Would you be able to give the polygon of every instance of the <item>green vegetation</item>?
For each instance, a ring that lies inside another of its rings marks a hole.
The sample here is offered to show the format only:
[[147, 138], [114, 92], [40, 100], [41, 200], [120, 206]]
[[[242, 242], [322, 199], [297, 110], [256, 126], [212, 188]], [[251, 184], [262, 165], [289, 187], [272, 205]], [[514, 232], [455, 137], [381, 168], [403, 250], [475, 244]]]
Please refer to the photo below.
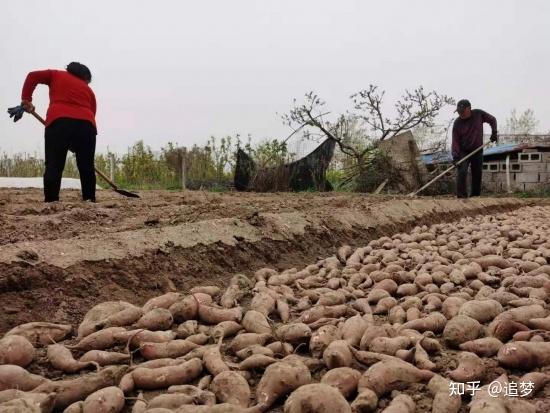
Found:
[[[182, 189], [182, 167], [185, 167], [185, 180], [187, 189], [197, 189], [202, 188], [214, 191], [223, 191], [232, 184], [235, 165], [237, 148], [242, 147], [260, 166], [269, 167], [294, 160], [294, 154], [290, 153], [286, 144], [275, 139], [262, 142], [252, 146], [250, 136], [244, 143], [238, 135], [234, 137], [229, 136], [218, 139], [212, 136], [204, 146], [194, 145], [190, 148], [178, 146], [170, 142], [157, 153], [141, 141], [137, 142], [121, 155], [110, 152], [97, 154], [95, 162], [97, 168], [112, 176], [119, 186], [131, 189]], [[43, 175], [44, 167], [44, 160], [28, 154], [18, 154], [10, 156], [4, 153], [0, 157], [0, 176], [35, 177]], [[79, 178], [74, 155], [69, 153], [64, 173], [64, 177]], [[97, 181], [101, 185], [101, 180]]]

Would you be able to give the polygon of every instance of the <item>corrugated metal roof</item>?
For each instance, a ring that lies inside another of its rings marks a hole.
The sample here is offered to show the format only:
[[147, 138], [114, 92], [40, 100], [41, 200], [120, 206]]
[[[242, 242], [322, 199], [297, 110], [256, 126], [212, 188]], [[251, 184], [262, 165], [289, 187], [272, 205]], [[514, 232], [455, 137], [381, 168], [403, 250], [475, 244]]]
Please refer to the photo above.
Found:
[[[490, 147], [484, 150], [484, 156], [489, 156], [521, 151], [521, 150], [531, 148], [549, 148], [549, 145], [544, 143], [540, 144], [527, 144], [507, 143]], [[437, 152], [439, 153], [427, 154], [421, 155], [423, 162], [427, 164], [448, 163], [452, 161], [452, 157], [450, 151]]]

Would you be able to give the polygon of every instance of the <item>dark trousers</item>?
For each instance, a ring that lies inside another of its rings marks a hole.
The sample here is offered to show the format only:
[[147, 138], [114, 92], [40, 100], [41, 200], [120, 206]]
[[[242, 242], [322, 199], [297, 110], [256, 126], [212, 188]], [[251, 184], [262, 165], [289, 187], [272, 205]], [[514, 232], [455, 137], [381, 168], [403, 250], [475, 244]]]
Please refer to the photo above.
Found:
[[467, 182], [468, 168], [471, 168], [471, 196], [480, 196], [481, 190], [482, 175], [483, 155], [482, 150], [460, 164], [457, 168], [457, 198], [468, 198], [467, 187]]
[[68, 150], [74, 151], [80, 177], [83, 200], [95, 201], [95, 193], [96, 181], [94, 165], [96, 138], [96, 129], [89, 121], [67, 118], [59, 118], [45, 129], [45, 159], [44, 190], [45, 202], [58, 201], [62, 176], [65, 165]]

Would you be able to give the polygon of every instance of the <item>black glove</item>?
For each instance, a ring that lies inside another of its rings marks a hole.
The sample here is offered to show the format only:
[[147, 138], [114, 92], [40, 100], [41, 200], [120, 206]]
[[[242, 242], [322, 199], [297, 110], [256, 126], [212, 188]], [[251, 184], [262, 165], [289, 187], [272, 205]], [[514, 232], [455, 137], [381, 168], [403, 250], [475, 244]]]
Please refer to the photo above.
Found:
[[23, 106], [19, 105], [19, 106], [8, 108], [7, 112], [13, 120], [15, 122], [22, 118], [22, 117], [25, 112], [25, 108], [24, 110]]
[[498, 142], [498, 133], [495, 131], [493, 131], [491, 135], [490, 140], [492, 142]]

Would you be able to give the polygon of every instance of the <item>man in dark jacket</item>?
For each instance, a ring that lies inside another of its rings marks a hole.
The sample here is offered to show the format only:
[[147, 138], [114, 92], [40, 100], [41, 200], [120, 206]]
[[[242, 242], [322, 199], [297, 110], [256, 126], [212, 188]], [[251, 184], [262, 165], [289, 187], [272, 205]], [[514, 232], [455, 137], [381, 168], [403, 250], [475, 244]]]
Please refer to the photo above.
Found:
[[[480, 109], [471, 109], [471, 105], [468, 100], [464, 99], [458, 102], [456, 111], [460, 115], [454, 122], [452, 136], [452, 153], [453, 161], [456, 162], [483, 145], [483, 123], [490, 124], [492, 132], [490, 140], [495, 143], [498, 137], [497, 130], [497, 122], [495, 117]], [[479, 196], [481, 191], [483, 156], [482, 150], [457, 166], [457, 198], [468, 198], [467, 187], [467, 178], [468, 168], [471, 167], [472, 182], [471, 183], [471, 196]]]

